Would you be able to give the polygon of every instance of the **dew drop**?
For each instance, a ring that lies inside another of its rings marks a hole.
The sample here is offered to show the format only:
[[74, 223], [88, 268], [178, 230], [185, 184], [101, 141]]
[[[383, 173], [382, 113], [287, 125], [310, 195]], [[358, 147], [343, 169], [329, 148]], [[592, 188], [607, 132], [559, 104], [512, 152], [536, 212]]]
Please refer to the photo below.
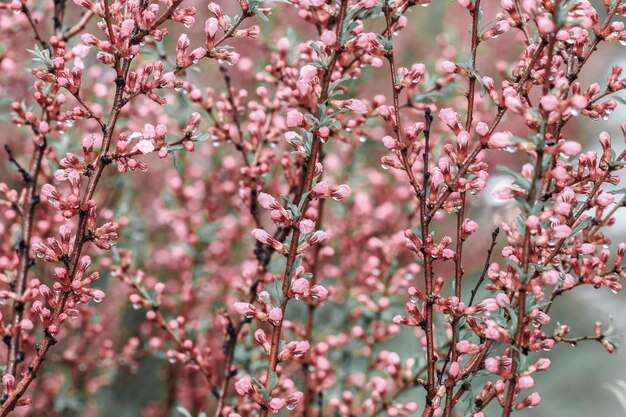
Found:
[[417, 304], [418, 300], [419, 300], [417, 296], [411, 296], [409, 299], [412, 304]]
[[174, 364], [177, 363], [177, 359], [173, 357], [169, 358], [168, 357], [168, 361], [170, 364]]
[[620, 40], [619, 42], [622, 46], [626, 46], [626, 40]]
[[360, 135], [359, 140], [361, 143], [365, 143], [367, 139], [365, 136], [361, 136]]
[[132, 304], [132, 308], [135, 310], [138, 310], [142, 308], [141, 304]]
[[40, 259], [44, 258], [45, 254], [42, 252], [36, 252], [36, 254], [37, 258], [41, 258]]
[[381, 164], [381, 168], [385, 170], [388, 170], [389, 168], [389, 166], [385, 164]]

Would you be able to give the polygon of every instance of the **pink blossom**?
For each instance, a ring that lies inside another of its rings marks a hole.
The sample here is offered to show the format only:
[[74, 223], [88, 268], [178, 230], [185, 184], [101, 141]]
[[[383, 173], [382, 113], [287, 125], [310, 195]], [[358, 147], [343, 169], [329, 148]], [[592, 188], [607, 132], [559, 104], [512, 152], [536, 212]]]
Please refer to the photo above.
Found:
[[512, 136], [510, 132], [497, 132], [493, 134], [489, 140], [489, 144], [492, 148], [497, 149], [501, 149], [506, 148], [513, 145], [513, 143], [511, 140]]
[[554, 238], [559, 239], [564, 239], [568, 237], [571, 233], [571, 228], [566, 225], [558, 225], [553, 227], [554, 233]]
[[346, 107], [358, 114], [364, 114], [368, 113], [368, 109], [366, 104], [361, 100], [353, 99], [346, 101], [345, 107]]
[[302, 113], [296, 110], [290, 110], [287, 115], [287, 119], [286, 123], [288, 127], [296, 127], [300, 126], [305, 123], [304, 122], [304, 117]]
[[245, 376], [241, 378], [235, 383], [235, 387], [237, 392], [240, 396], [244, 396], [248, 395], [254, 391], [254, 389], [252, 381], [250, 377]]
[[276, 307], [273, 307], [269, 312], [268, 317], [270, 321], [271, 322], [275, 324], [276, 324], [282, 321], [283, 315], [283, 314], [280, 308]]
[[604, 192], [602, 192], [597, 196], [596, 200], [598, 204], [599, 207], [606, 207], [613, 203], [616, 197], [612, 194]]
[[336, 43], [337, 37], [334, 31], [330, 30], [327, 30], [322, 33], [321, 38], [322, 41], [325, 45], [330, 46], [334, 45]]
[[300, 70], [300, 77], [299, 81], [303, 83], [309, 83], [313, 81], [317, 75], [317, 68], [311, 65], [304, 65]]

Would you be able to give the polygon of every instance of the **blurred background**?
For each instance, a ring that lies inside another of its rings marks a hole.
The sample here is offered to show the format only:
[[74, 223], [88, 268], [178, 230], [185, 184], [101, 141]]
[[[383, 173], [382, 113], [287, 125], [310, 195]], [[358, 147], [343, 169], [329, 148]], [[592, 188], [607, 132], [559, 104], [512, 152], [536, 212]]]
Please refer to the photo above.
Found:
[[[536, 376], [537, 387], [543, 399], [539, 407], [518, 414], [542, 417], [587, 417], [597, 415], [616, 417], [626, 417], [626, 411], [608, 387], [626, 379], [626, 355], [622, 349], [610, 356], [600, 344], [589, 342], [577, 348], [561, 345], [545, 355], [552, 360], [552, 371]], [[98, 385], [93, 402], [84, 381], [67, 378], [80, 363], [68, 360], [60, 353], [48, 370], [48, 383], [40, 386], [40, 391], [60, 389], [53, 409], [28, 414], [34, 416], [74, 416], [132, 417], [149, 414], [150, 403], [161, 401], [169, 395], [166, 380], [172, 376], [163, 355], [147, 355], [132, 366], [120, 367], [108, 373]], [[172, 183], [177, 174], [169, 162], [152, 161], [151, 169], [160, 175], [134, 174], [107, 180], [107, 201], [117, 208], [110, 213], [112, 218], [128, 218], [129, 225], [123, 232], [119, 248], [133, 248], [139, 268], [158, 252], [146, 245], [163, 240], [164, 226], [153, 223], [160, 207], [145, 207], [139, 204], [140, 198], [150, 202], [161, 197], [163, 206], [167, 206], [175, 188]], [[453, 1], [437, 0], [424, 9], [416, 7], [408, 14], [409, 24], [399, 35], [395, 46], [398, 64], [408, 67], [417, 62], [425, 63], [429, 72], [434, 72], [442, 57], [464, 63], [468, 55], [469, 15]], [[600, 321], [607, 325], [613, 320], [618, 334], [626, 333], [626, 293], [613, 294], [608, 290], [578, 289], [559, 300], [552, 312], [552, 326], [562, 321], [572, 326], [572, 336], [592, 334], [594, 323]], [[262, 23], [262, 41], [242, 41], [236, 46], [244, 58], [231, 72], [235, 84], [240, 88], [254, 88], [256, 82], [242, 66], [259, 67], [267, 63], [267, 52], [258, 46], [265, 40], [286, 36], [292, 41], [317, 36], [299, 22], [295, 11], [277, 2], [265, 2], [273, 8], [270, 24]], [[466, 253], [466, 278], [473, 281], [479, 275], [492, 230], [517, 214], [512, 207], [494, 202], [488, 190], [508, 179], [494, 171], [486, 191], [479, 196], [470, 198], [468, 216], [481, 224], [480, 234]], [[618, 154], [624, 147], [620, 126], [626, 119], [626, 110], [622, 105], [606, 120], [591, 121], [584, 119], [572, 121], [564, 132], [566, 138], [582, 141], [584, 151], [601, 149], [597, 138], [601, 131], [609, 131]], [[509, 65], [521, 52], [514, 46], [518, 33], [511, 31], [479, 48], [477, 66], [479, 74], [491, 76], [498, 86]], [[2, 141], [15, 145], [27, 137], [24, 130], [12, 125], [7, 104], [32, 86], [32, 76], [26, 73], [14, 72], [20, 77], [0, 77], [0, 93]], [[585, 87], [591, 82], [604, 82], [614, 65], [626, 65], [626, 47], [614, 42], [600, 49], [581, 75], [580, 81]], [[132, 336], [141, 323], [145, 312], [134, 310], [122, 296], [107, 313], [95, 319], [116, 328], [122, 338]], [[386, 153], [381, 143], [371, 139], [384, 134], [384, 130], [373, 128], [369, 137], [355, 148], [350, 173], [379, 166], [379, 158]], [[232, 157], [233, 147], [224, 146], [189, 157], [184, 169], [193, 171], [192, 180], [202, 182], [202, 175]], [[366, 67], [362, 80], [354, 80], [352, 87], [369, 99], [378, 93], [390, 96], [387, 66], [374, 70]], [[27, 52], [15, 48], [14, 39], [0, 35], [0, 66], [24, 66], [28, 59]], [[205, 64], [200, 72], [191, 72], [187, 75], [197, 83], [224, 89], [216, 65]], [[338, 143], [327, 158], [331, 175], [341, 178], [347, 175], [341, 161], [342, 155], [348, 152], [346, 144]], [[349, 306], [333, 305], [320, 310], [318, 320], [340, 326]], [[203, 38], [202, 25], [197, 23], [191, 30], [173, 26], [165, 49], [172, 50], [181, 28], [192, 36]], [[103, 91], [100, 100], [106, 102], [110, 76], [96, 71], [86, 77]], [[162, 117], [184, 119], [194, 107], [181, 95], [174, 110]], [[615, 245], [626, 238], [626, 210], [610, 232]], [[0, 182], [16, 184], [17, 176], [4, 158], [0, 164]], [[216, 207], [220, 204], [236, 204], [236, 172], [224, 174], [234, 189], [224, 202], [214, 201]], [[207, 14], [205, 1], [185, 0], [185, 5], [198, 7], [196, 22], [203, 22]], [[349, 180], [356, 196], [369, 191], [366, 177]], [[483, 1], [486, 23], [496, 15], [498, 3], [494, 1]], [[103, 264], [102, 285], [116, 288], [115, 280]], [[14, 16], [0, 14], [0, 28], [12, 30]], [[408, 355], [415, 342], [407, 332], [399, 336], [407, 350], [402, 356]], [[60, 143], [58, 151], [77, 148], [76, 138], [67, 138], [68, 144]], [[48, 6], [33, 2], [33, 8], [42, 18]], [[507, 130], [522, 129], [518, 121], [505, 121]], [[154, 272], [155, 277], [172, 273], [161, 259], [155, 267], [163, 266], [165, 273]], [[24, 44], [35, 44], [30, 33], [23, 31]], [[492, 168], [499, 163], [496, 156], [487, 155], [486, 159]], [[154, 116], [153, 104], [146, 104], [145, 114]], [[236, 4], [222, 3], [223, 8], [235, 10]], [[521, 155], [515, 170], [527, 162]], [[210, 221], [203, 232], [205, 236], [212, 231]], [[248, 248], [244, 247], [238, 252], [244, 260]], [[594, 5], [602, 10], [601, 0], [593, 0]], [[249, 220], [240, 227], [251, 228]], [[441, 93], [453, 95], [454, 90]], [[190, 375], [189, 385], [195, 381]]]

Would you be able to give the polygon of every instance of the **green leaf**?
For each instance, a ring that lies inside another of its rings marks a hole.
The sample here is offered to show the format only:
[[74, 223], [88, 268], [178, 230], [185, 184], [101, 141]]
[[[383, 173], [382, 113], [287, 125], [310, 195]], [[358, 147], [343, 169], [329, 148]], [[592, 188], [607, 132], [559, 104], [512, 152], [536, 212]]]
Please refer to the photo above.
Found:
[[531, 185], [530, 181], [525, 178], [521, 173], [514, 170], [506, 166], [497, 166], [496, 169], [501, 172], [511, 175], [514, 179], [514, 184], [518, 185], [527, 191], [529, 190]]
[[177, 406], [176, 409], [182, 416], [187, 417], [193, 417], [191, 413], [184, 407], [180, 406]]
[[589, 225], [593, 220], [590, 216], [577, 225], [571, 232], [569, 236], [564, 240], [567, 241], [573, 237], [579, 232]]
[[616, 398], [624, 410], [626, 410], [626, 382], [622, 380], [618, 380], [615, 384], [603, 384], [603, 387], [611, 392]]
[[278, 376], [276, 372], [270, 370], [269, 373], [269, 390], [272, 391], [278, 384], [279, 380]]
[[507, 264], [508, 264], [514, 268], [517, 273], [519, 278], [525, 283], [527, 279], [527, 275], [523, 270], [520, 265], [511, 258], [506, 258], [506, 260]]
[[274, 281], [274, 287], [277, 295], [276, 295], [279, 305], [282, 305], [283, 301], [283, 295], [282, 290], [280, 286], [280, 284], [277, 278], [275, 278]]

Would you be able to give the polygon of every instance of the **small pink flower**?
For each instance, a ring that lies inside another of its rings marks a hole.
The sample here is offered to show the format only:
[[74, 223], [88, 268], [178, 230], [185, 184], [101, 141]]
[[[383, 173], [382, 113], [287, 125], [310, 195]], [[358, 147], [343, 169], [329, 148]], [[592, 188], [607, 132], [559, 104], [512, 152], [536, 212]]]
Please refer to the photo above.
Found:
[[537, 370], [546, 370], [550, 368], [551, 363], [550, 359], [546, 358], [541, 358], [543, 359], [539, 359], [534, 365]]
[[469, 352], [471, 348], [471, 344], [470, 342], [466, 340], [463, 340], [459, 342], [455, 345], [457, 352], [461, 354], [464, 354]]
[[509, 147], [513, 145], [511, 138], [512, 136], [510, 132], [495, 132], [489, 140], [489, 144], [492, 148], [497, 149], [501, 149]]
[[558, 98], [553, 95], [549, 94], [544, 96], [540, 99], [540, 103], [544, 110], [548, 111], [552, 111], [556, 109], [559, 103], [559, 102]]
[[346, 198], [350, 195], [351, 191], [351, 189], [347, 184], [343, 184], [338, 186], [331, 192], [331, 197], [336, 200], [341, 200]]
[[328, 30], [327, 30], [322, 33], [321, 38], [322, 41], [325, 45], [330, 46], [334, 45], [336, 43], [337, 37], [334, 31]]
[[345, 107], [353, 111], [358, 114], [366, 114], [368, 111], [367, 105], [362, 101], [357, 99], [350, 99], [345, 103]]
[[282, 310], [277, 307], [273, 307], [269, 312], [268, 318], [273, 324], [277, 324], [278, 323], [282, 320], [283, 316]]
[[286, 123], [288, 127], [296, 127], [300, 126], [304, 124], [304, 117], [302, 113], [297, 110], [292, 110], [288, 112], [287, 116]]
[[258, 201], [261, 206], [265, 209], [270, 210], [275, 209], [279, 207], [279, 205], [275, 198], [268, 194], [263, 192], [261, 192], [258, 197]]
[[444, 108], [440, 110], [439, 115], [440, 119], [448, 126], [454, 130], [460, 129], [460, 117], [453, 109], [449, 108]]
[[246, 376], [236, 381], [235, 386], [237, 393], [241, 396], [243, 396], [251, 394], [254, 390], [253, 383], [250, 377]]
[[397, 140], [390, 136], [384, 136], [382, 139], [382, 141], [385, 147], [390, 150], [397, 149], [398, 147], [398, 145]]
[[269, 401], [268, 406], [272, 412], [276, 413], [282, 409], [284, 405], [284, 403], [282, 399], [276, 398], [274, 398]]
[[487, 298], [478, 304], [478, 306], [489, 313], [493, 313], [499, 309], [499, 306], [495, 299], [491, 298]]
[[489, 127], [487, 124], [483, 122], [479, 122], [476, 126], [476, 131], [480, 136], [484, 136], [488, 135], [489, 131]]
[[451, 363], [450, 367], [448, 372], [451, 377], [454, 378], [459, 375], [460, 369], [460, 367], [459, 363], [455, 361], [456, 362]]
[[304, 397], [303, 393], [299, 391], [296, 391], [288, 396], [285, 400], [285, 406], [290, 410], [294, 408], [297, 404], [301, 402]]
[[441, 62], [440, 67], [441, 70], [446, 73], [453, 73], [455, 72], [457, 67], [456, 64], [450, 61], [445, 60]]
[[294, 280], [291, 287], [291, 291], [295, 294], [301, 296], [307, 292], [309, 288], [309, 282], [307, 279], [303, 278], [299, 278], [299, 279]]
[[463, 239], [467, 239], [470, 235], [478, 231], [479, 229], [479, 224], [474, 221], [470, 219], [465, 219], [462, 226], [463, 227], [462, 234]]
[[528, 389], [533, 387], [534, 385], [534, 380], [531, 376], [527, 375], [526, 376], [522, 376], [518, 377], [518, 385], [520, 389]]
[[597, 196], [596, 201], [600, 207], [606, 207], [613, 203], [615, 199], [615, 195], [611, 194], [604, 192], [603, 192]]
[[299, 221], [298, 225], [299, 229], [302, 234], [307, 234], [312, 232], [315, 228], [315, 222], [309, 219], [304, 219]]
[[254, 229], [253, 229], [251, 233], [253, 237], [259, 241], [264, 244], [268, 244], [269, 240], [272, 239], [270, 235], [265, 230], [256, 228]]
[[317, 75], [317, 69], [315, 66], [309, 65], [304, 65], [300, 70], [300, 76], [299, 81], [303, 83], [309, 83], [314, 80]]
[[27, 319], [24, 319], [20, 321], [19, 326], [21, 329], [26, 330], [28, 331], [33, 329], [34, 327], [34, 326], [31, 320]]
[[312, 287], [311, 288], [309, 292], [310, 292], [311, 297], [318, 299], [322, 301], [326, 299], [328, 296], [328, 290], [324, 287], [320, 285], [316, 285]]
[[493, 373], [498, 373], [499, 371], [500, 365], [498, 360], [494, 358], [487, 358], [485, 361], [485, 369], [490, 372]]
[[2, 383], [6, 390], [10, 392], [11, 391], [12, 391], [15, 385], [15, 378], [13, 375], [9, 374], [5, 374], [2, 378]]
[[146, 139], [142, 139], [144, 140], [139, 141], [137, 145], [137, 149], [143, 154], [147, 154], [153, 152], [155, 149], [154, 143], [150, 140]]
[[312, 245], [319, 243], [321, 243], [328, 239], [329, 237], [327, 233], [323, 231], [316, 231], [308, 240], [308, 242]]
[[497, 294], [495, 299], [498, 306], [503, 307], [507, 306], [510, 304], [510, 300], [508, 296], [507, 295], [503, 293], [498, 293], [500, 294]]
[[544, 284], [549, 285], [557, 285], [559, 281], [559, 273], [555, 270], [550, 270], [542, 273], [542, 280]]
[[250, 317], [251, 317], [256, 313], [257, 309], [252, 305], [248, 303], [242, 302], [237, 302], [233, 304], [233, 306], [238, 313], [243, 316]]
[[564, 239], [568, 237], [571, 233], [571, 228], [566, 225], [558, 225], [553, 227], [554, 233], [554, 238], [559, 239]]

